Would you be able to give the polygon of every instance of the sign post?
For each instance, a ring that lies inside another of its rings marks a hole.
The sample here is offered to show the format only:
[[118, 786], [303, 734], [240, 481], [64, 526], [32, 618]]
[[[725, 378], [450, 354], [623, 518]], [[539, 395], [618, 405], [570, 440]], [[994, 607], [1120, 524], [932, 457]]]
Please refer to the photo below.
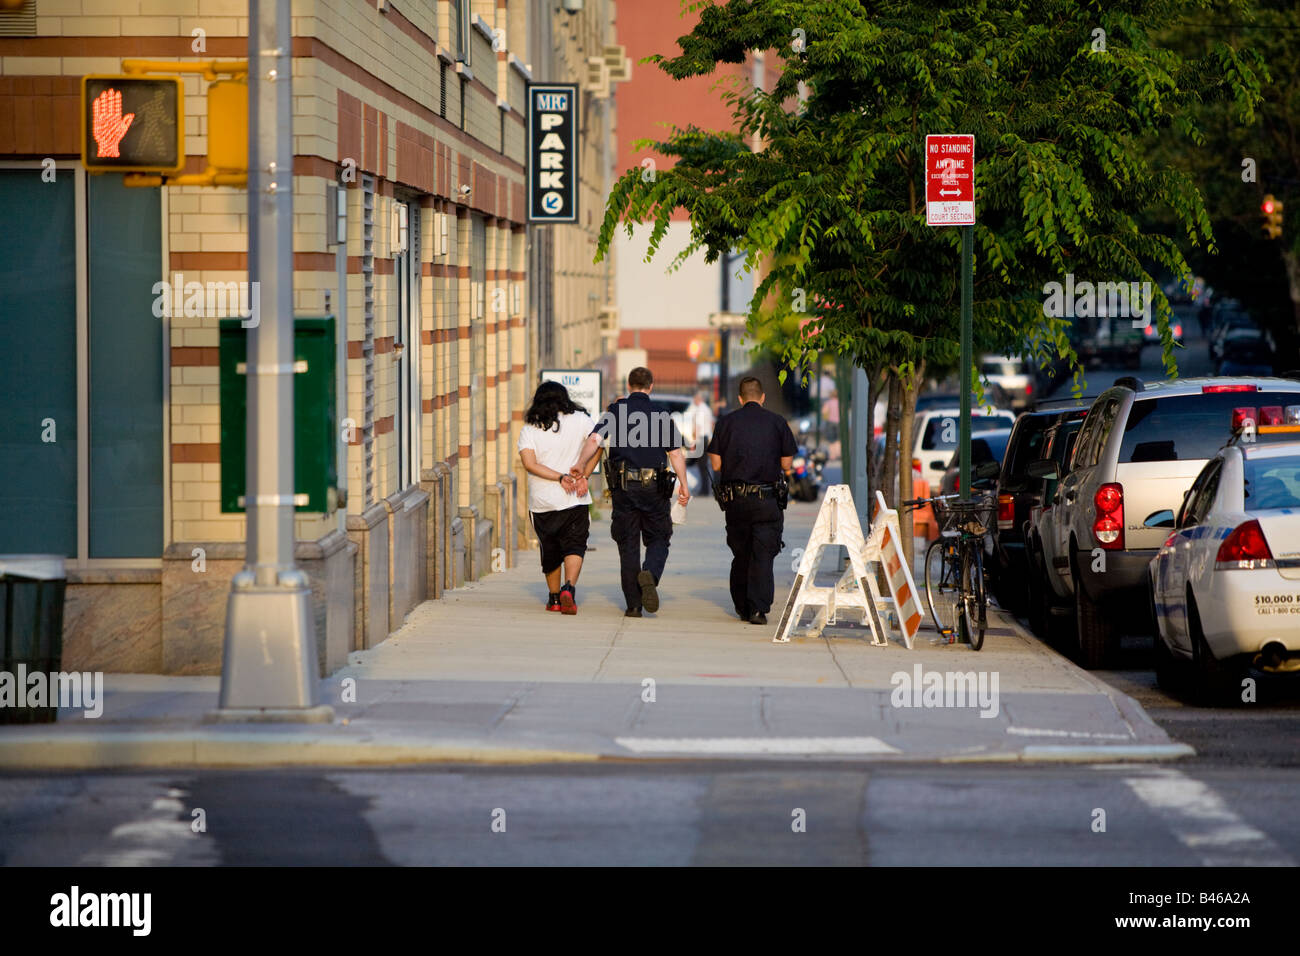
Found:
[[961, 226], [961, 339], [959, 466], [959, 489], [962, 500], [969, 500], [971, 493], [970, 428], [973, 351], [972, 307], [973, 283], [973, 225], [975, 221], [973, 188], [974, 134], [927, 135], [925, 154], [926, 212], [927, 226]]

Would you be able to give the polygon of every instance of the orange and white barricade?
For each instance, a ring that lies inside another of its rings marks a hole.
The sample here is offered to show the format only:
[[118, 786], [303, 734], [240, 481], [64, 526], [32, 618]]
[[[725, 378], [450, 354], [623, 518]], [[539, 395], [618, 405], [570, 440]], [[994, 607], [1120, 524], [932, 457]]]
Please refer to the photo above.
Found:
[[[835, 625], [838, 610], [851, 608], [860, 612], [863, 624], [871, 629], [873, 646], [887, 646], [890, 628], [888, 610], [895, 607], [904, 644], [910, 649], [920, 622], [915, 588], [908, 564], [899, 560], [897, 512], [883, 507], [883, 497], [878, 495], [879, 508], [869, 536], [864, 537], [848, 484], [828, 487], [773, 639], [780, 643], [788, 642], [806, 609], [816, 609], [810, 632], [817, 635], [828, 625]], [[849, 564], [835, 584], [829, 587], [813, 584], [825, 547], [844, 546], [849, 555]], [[879, 563], [884, 567], [892, 596], [880, 595], [874, 568], [868, 566]]]

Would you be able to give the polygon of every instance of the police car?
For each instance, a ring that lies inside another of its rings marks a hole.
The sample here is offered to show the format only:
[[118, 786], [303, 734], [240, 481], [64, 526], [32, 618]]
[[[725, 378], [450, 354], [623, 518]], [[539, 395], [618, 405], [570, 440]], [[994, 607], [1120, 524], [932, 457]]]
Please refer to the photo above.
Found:
[[1179, 685], [1189, 664], [1196, 698], [1205, 703], [1228, 703], [1244, 700], [1243, 679], [1250, 669], [1273, 674], [1300, 674], [1300, 405], [1233, 409], [1233, 439], [1205, 465], [1186, 494], [1176, 517], [1170, 510], [1151, 516], [1150, 525], [1170, 527], [1171, 533], [1148, 567], [1157, 633], [1155, 648], [1157, 678], [1166, 690]]

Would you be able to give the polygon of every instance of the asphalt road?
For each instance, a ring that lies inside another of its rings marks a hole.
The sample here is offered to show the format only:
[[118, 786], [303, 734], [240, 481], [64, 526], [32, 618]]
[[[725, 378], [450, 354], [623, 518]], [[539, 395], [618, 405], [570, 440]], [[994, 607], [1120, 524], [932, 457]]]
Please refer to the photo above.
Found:
[[1236, 769], [1120, 765], [1071, 767], [941, 766], [704, 763], [511, 768], [453, 767], [438, 770], [209, 772], [166, 774], [8, 775], [0, 779], [0, 862], [9, 866], [188, 865], [921, 865], [1182, 866], [1293, 865], [1300, 857], [1300, 817], [1294, 811], [1300, 772], [1293, 768], [1241, 773]]

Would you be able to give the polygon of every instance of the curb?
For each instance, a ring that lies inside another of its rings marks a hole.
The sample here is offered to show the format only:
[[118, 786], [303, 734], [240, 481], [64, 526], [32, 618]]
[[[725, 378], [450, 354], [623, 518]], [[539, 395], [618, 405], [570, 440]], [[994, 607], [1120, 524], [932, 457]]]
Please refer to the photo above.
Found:
[[0, 769], [54, 769], [207, 768], [230, 767], [398, 765], [442, 763], [517, 764], [593, 762], [601, 758], [597, 753], [494, 745], [477, 742], [426, 742], [397, 739], [334, 739], [277, 733], [252, 737], [242, 733], [194, 733], [137, 731], [112, 735], [76, 733], [0, 739]]
[[1196, 751], [1188, 745], [1179, 743], [1164, 744], [1104, 745], [1028, 745], [1020, 751], [998, 753], [962, 755], [939, 758], [939, 763], [1090, 763], [1124, 761], [1138, 762], [1171, 761], [1195, 755]]

